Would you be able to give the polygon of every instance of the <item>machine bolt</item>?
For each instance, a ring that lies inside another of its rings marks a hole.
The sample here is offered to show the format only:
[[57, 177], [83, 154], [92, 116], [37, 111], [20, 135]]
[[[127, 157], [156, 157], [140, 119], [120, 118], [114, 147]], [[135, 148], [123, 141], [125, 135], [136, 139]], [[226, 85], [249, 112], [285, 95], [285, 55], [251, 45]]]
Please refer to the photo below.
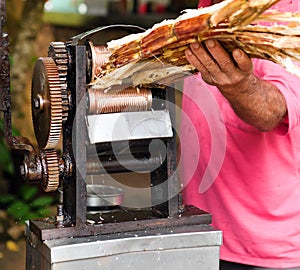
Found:
[[33, 105], [35, 109], [42, 111], [44, 107], [44, 100], [42, 96], [41, 95], [37, 95], [33, 100]]
[[25, 169], [24, 165], [21, 165], [20, 168], [20, 172], [21, 176], [23, 176], [24, 178], [25, 174]]
[[34, 98], [33, 103], [34, 103], [34, 107], [35, 109], [39, 109], [40, 107], [40, 103], [38, 98]]
[[24, 164], [22, 164], [21, 166], [20, 164], [19, 172], [20, 170], [20, 175], [23, 177], [27, 176], [26, 175], [26, 169]]
[[63, 227], [64, 216], [63, 211], [63, 206], [62, 204], [58, 204], [57, 207], [56, 223], [57, 227]]
[[64, 205], [60, 204], [58, 205], [57, 206], [57, 216], [62, 216], [63, 214], [63, 206]]

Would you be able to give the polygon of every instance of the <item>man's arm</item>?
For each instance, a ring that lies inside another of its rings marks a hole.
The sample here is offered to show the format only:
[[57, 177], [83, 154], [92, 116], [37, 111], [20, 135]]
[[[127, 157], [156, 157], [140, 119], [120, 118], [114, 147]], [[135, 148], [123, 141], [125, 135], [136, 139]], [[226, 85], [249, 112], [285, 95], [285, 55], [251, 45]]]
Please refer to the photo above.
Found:
[[197, 43], [191, 44], [190, 49], [186, 49], [186, 56], [188, 61], [196, 67], [201, 74], [204, 81], [209, 84], [216, 86], [227, 100], [229, 101], [236, 114], [247, 123], [252, 125], [262, 131], [268, 131], [272, 130], [281, 122], [287, 114], [287, 108], [285, 100], [280, 91], [271, 83], [260, 79], [253, 74], [253, 68], [251, 59], [240, 49], [235, 49], [230, 56], [216, 40], [207, 40], [204, 45]]

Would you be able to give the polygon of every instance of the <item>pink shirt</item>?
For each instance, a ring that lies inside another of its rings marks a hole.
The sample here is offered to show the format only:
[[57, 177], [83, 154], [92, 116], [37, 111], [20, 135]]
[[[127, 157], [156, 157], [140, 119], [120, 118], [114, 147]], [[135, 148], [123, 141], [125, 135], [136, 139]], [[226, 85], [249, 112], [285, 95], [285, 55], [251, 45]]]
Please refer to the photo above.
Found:
[[212, 214], [212, 225], [223, 231], [223, 244], [221, 248], [221, 259], [264, 267], [288, 268], [300, 266], [300, 105], [300, 79], [292, 75], [279, 66], [269, 61], [253, 59], [254, 67], [254, 72], [257, 76], [274, 84], [285, 97], [288, 109], [288, 116], [284, 124], [280, 125], [276, 130], [269, 132], [260, 132], [255, 128], [245, 123], [236, 116], [228, 102], [215, 87], [209, 86], [202, 81], [200, 75], [192, 76], [185, 80], [185, 84], [182, 105], [183, 110], [181, 124], [181, 174], [185, 187], [183, 195], [185, 203], [194, 205]]
[[[299, 0], [282, 0], [280, 1], [271, 8], [274, 8], [279, 10], [288, 11], [298, 11], [299, 9]], [[206, 7], [211, 5], [212, 4], [212, 0], [200, 0], [198, 6], [199, 7]]]

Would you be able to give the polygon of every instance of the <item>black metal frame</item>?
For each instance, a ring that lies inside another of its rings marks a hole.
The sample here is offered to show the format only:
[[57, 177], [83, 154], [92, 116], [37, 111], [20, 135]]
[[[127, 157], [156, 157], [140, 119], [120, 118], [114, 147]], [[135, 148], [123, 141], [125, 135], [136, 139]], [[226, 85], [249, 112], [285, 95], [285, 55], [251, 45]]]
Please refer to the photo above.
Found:
[[[70, 159], [70, 163], [76, 165], [71, 174], [63, 178], [64, 210], [64, 226], [57, 228], [56, 224], [54, 220], [30, 220], [30, 228], [41, 240], [45, 240], [68, 237], [74, 237], [123, 232], [134, 231], [142, 229], [158, 229], [162, 226], [167, 227], [180, 226], [198, 224], [209, 224], [211, 221], [211, 215], [193, 207], [183, 207], [180, 200], [178, 175], [175, 173], [176, 169], [176, 148], [175, 135], [166, 141], [167, 153], [166, 160], [162, 163], [160, 167], [151, 173], [151, 183], [154, 187], [151, 196], [153, 206], [151, 210], [131, 211], [126, 210], [126, 215], [122, 215], [119, 221], [116, 214], [116, 218], [106, 223], [92, 225], [87, 223], [86, 192], [87, 137], [85, 120], [86, 114], [85, 100], [86, 96], [86, 71], [84, 67], [86, 66], [86, 46], [73, 44], [68, 47], [71, 56], [69, 78], [68, 78], [72, 101], [71, 108], [67, 121], [64, 125], [63, 132], [64, 142], [63, 159]], [[175, 120], [175, 111], [167, 105], [175, 103], [175, 90], [169, 87], [165, 89], [166, 93], [165, 97], [169, 102], [165, 104], [170, 113], [173, 124]], [[156, 205], [158, 201], [165, 201], [165, 203]], [[169, 194], [178, 194], [173, 197]], [[75, 142], [76, 148], [72, 148]]]
[[[159, 168], [151, 172], [151, 183], [154, 187], [151, 196], [154, 208], [143, 211], [128, 211], [119, 220], [115, 219], [100, 225], [92, 225], [87, 223], [86, 188], [87, 140], [87, 133], [85, 123], [86, 109], [84, 105], [86, 97], [86, 47], [79, 42], [80, 37], [67, 44], [67, 48], [70, 57], [68, 71], [69, 89], [71, 93], [71, 99], [69, 115], [63, 126], [63, 154], [61, 158], [66, 166], [70, 165], [66, 174], [61, 173], [63, 193], [63, 215], [64, 219], [59, 225], [54, 217], [40, 220], [29, 220], [29, 228], [33, 237], [41, 241], [45, 240], [70, 237], [76, 237], [134, 231], [145, 229], [158, 229], [162, 227], [169, 227], [202, 224], [208, 224], [212, 221], [210, 215], [196, 208], [187, 206], [183, 207], [180, 199], [178, 175], [175, 173], [176, 167], [175, 131], [173, 138], [166, 139], [167, 157]], [[11, 108], [10, 81], [9, 48], [8, 36], [3, 31], [3, 25], [5, 21], [5, 0], [0, 0], [0, 68], [0, 109], [4, 114], [4, 120], [5, 136], [8, 144], [12, 149], [29, 153], [34, 163], [36, 156], [34, 149], [29, 141], [25, 137], [12, 137]], [[165, 99], [172, 105], [175, 100], [175, 91], [170, 87], [165, 89]], [[166, 108], [170, 112], [172, 123], [175, 124], [175, 111], [166, 104]], [[166, 202], [157, 205], [161, 200]], [[169, 194], [178, 194], [173, 197]], [[72, 149], [75, 142], [76, 147]]]

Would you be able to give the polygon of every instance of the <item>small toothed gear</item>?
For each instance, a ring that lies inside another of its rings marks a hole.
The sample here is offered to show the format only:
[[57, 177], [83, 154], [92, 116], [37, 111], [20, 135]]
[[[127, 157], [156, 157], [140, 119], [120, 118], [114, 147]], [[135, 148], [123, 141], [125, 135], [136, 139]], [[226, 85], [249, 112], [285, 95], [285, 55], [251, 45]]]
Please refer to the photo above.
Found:
[[35, 64], [34, 69], [32, 83], [32, 101], [32, 117], [36, 139], [40, 149], [52, 149], [56, 147], [60, 138], [62, 127], [62, 99], [61, 86], [57, 67], [53, 59], [49, 57], [42, 58], [39, 58]]
[[62, 98], [63, 114], [63, 121], [67, 120], [69, 108], [69, 97], [67, 89], [67, 82], [68, 60], [68, 55], [65, 43], [63, 42], [51, 42], [48, 51], [48, 56], [52, 58], [53, 58], [54, 61], [58, 69], [59, 78], [61, 83]]
[[42, 176], [43, 174], [42, 181], [42, 186], [44, 191], [47, 192], [52, 192], [57, 190], [59, 186], [59, 164], [57, 152], [53, 149], [49, 150], [41, 151], [40, 155], [42, 162], [43, 171]]

